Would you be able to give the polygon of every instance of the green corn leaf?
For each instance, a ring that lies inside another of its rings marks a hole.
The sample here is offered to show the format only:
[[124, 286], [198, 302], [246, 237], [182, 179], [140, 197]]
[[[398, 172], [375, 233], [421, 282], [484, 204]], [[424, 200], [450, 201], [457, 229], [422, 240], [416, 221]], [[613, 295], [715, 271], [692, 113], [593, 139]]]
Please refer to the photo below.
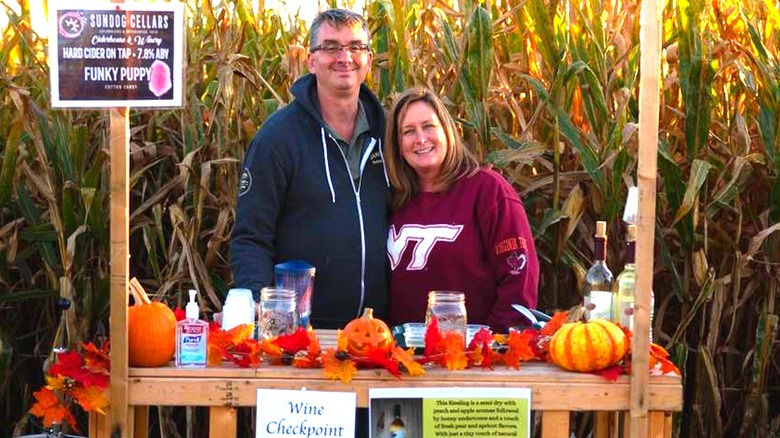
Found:
[[2, 165], [0, 169], [0, 210], [10, 198], [13, 188], [17, 165], [17, 160], [19, 152], [19, 143], [21, 139], [23, 123], [21, 116], [17, 116], [11, 124], [10, 130], [5, 144]]
[[698, 159], [693, 161], [686, 190], [684, 195], [682, 204], [677, 211], [671, 225], [673, 225], [690, 212], [698, 198], [699, 192], [703, 184], [706, 182], [707, 176], [712, 166], [708, 162]]
[[731, 205], [736, 197], [740, 194], [747, 183], [752, 173], [752, 168], [748, 160], [742, 157], [735, 157], [731, 179], [715, 194], [710, 202], [707, 206], [705, 212], [709, 217], [713, 217], [718, 213], [721, 208], [733, 209], [735, 208]]
[[21, 303], [33, 300], [41, 300], [54, 298], [59, 296], [59, 292], [57, 290], [49, 289], [21, 289], [23, 290], [18, 290], [0, 294], [0, 304], [6, 304]]
[[468, 21], [466, 37], [465, 60], [463, 74], [470, 86], [470, 90], [475, 101], [482, 101], [488, 93], [492, 63], [492, 27], [488, 13], [483, 7], [479, 7], [474, 10]]

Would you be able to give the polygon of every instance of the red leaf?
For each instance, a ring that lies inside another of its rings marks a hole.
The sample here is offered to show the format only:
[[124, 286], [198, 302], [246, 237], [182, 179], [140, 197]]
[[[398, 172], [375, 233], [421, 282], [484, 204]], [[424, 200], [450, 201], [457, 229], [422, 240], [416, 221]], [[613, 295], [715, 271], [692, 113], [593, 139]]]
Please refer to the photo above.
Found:
[[173, 311], [175, 318], [176, 321], [178, 322], [182, 320], [186, 319], [186, 314], [185, 310], [180, 307], [177, 306]]
[[307, 349], [310, 343], [309, 335], [306, 329], [300, 326], [295, 333], [288, 335], [282, 335], [273, 340], [272, 343], [283, 349], [287, 354], [293, 354]]
[[614, 382], [618, 380], [621, 375], [628, 374], [625, 368], [619, 365], [615, 365], [600, 371], [593, 372], [593, 374], [600, 375], [605, 379], [609, 381]]
[[439, 329], [437, 317], [433, 317], [431, 321], [428, 325], [426, 329], [424, 340], [424, 356], [428, 357], [436, 354], [437, 345], [438, 345], [441, 338], [441, 333]]
[[109, 384], [109, 377], [107, 374], [91, 372], [82, 366], [83, 362], [82, 356], [77, 351], [70, 351], [72, 352], [58, 353], [56, 363], [50, 368], [49, 373], [52, 377], [60, 375], [71, 378], [82, 384], [84, 387], [97, 386], [101, 388], [106, 388]]

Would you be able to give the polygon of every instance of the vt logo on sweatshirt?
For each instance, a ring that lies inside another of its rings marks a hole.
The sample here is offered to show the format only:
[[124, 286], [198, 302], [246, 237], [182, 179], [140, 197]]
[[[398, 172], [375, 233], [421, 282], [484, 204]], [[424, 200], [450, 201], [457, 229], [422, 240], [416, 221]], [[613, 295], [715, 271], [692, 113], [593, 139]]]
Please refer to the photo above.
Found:
[[391, 225], [388, 235], [387, 250], [393, 271], [398, 266], [406, 249], [411, 241], [417, 242], [412, 254], [412, 258], [406, 269], [409, 270], [421, 270], [425, 268], [429, 256], [434, 246], [440, 241], [449, 242], [454, 242], [463, 229], [463, 225], [457, 225], [457, 226], [445, 224], [427, 225], [405, 224], [396, 232], [395, 225]]

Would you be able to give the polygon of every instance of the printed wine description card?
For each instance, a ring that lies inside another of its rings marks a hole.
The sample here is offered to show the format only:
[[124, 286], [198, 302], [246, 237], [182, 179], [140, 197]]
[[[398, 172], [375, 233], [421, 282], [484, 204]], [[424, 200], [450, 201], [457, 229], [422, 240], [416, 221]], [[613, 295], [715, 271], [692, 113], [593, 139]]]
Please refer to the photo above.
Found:
[[438, 438], [461, 437], [497, 437], [530, 438], [530, 430], [531, 392], [529, 388], [379, 388], [369, 390], [370, 418], [371, 438], [398, 438], [425, 437]]

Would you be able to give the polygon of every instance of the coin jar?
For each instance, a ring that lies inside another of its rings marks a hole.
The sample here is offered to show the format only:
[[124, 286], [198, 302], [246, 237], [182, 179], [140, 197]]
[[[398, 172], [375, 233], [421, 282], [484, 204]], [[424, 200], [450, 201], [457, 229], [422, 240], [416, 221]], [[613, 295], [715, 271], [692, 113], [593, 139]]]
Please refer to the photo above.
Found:
[[425, 319], [426, 328], [435, 317], [438, 323], [438, 327], [442, 334], [449, 332], [455, 332], [461, 335], [465, 344], [467, 336], [467, 314], [465, 304], [465, 296], [463, 292], [449, 291], [430, 291], [428, 295], [428, 302]]
[[294, 333], [297, 327], [296, 300], [296, 293], [294, 290], [271, 287], [261, 288], [260, 297], [259, 326], [259, 334], [261, 339], [265, 339], [282, 335]]

